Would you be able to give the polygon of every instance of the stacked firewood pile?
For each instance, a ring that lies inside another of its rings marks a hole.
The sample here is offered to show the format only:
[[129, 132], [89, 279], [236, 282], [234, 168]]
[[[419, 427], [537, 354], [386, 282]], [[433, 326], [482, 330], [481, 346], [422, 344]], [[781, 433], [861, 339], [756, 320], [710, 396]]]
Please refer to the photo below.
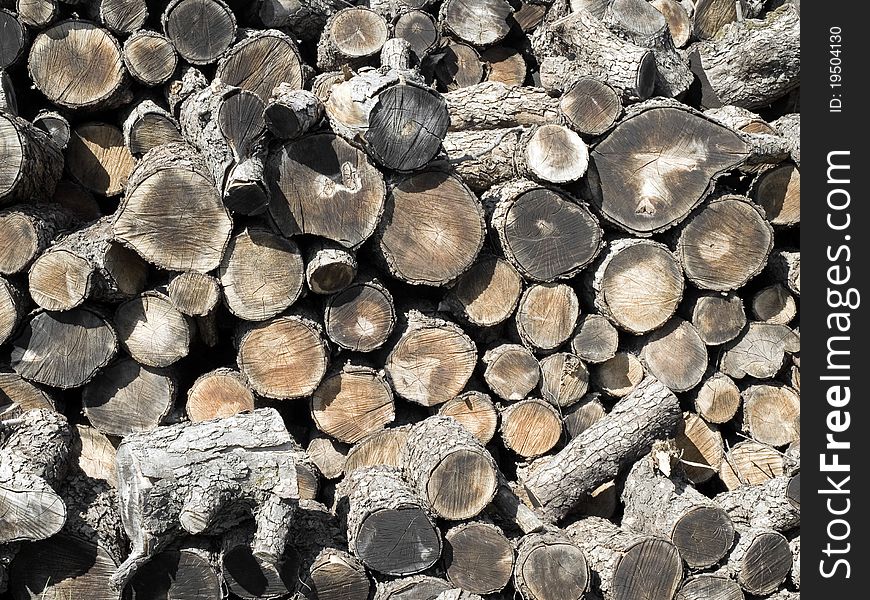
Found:
[[799, 3], [795, 0], [299, 0], [0, 0], [0, 597], [7, 599], [321, 599], [727, 600], [799, 597], [800, 377], [798, 313], [800, 292]]

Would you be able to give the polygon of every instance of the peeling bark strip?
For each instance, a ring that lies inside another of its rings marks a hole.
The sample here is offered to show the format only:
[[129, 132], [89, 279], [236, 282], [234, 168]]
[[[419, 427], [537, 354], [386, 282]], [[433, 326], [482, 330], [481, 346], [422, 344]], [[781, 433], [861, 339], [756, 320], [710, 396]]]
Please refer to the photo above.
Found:
[[185, 534], [221, 533], [253, 514], [258, 525], [252, 544], [253, 553], [272, 563], [284, 552], [288, 524], [299, 496], [297, 480], [297, 464], [302, 450], [292, 441], [279, 414], [273, 409], [260, 409], [253, 412], [197, 424], [179, 424], [127, 436], [118, 450], [119, 490], [124, 528], [133, 545], [132, 553], [119, 568], [112, 580], [117, 587], [123, 586], [142, 565], [173, 541]]
[[609, 414], [574, 439], [553, 457], [532, 464], [523, 482], [534, 503], [539, 506], [552, 518], [557, 519], [565, 516], [584, 494], [591, 492], [598, 486], [616, 477], [622, 469], [649, 451], [654, 441], [672, 432], [680, 415], [678, 399], [653, 377], [648, 377], [615, 406]]

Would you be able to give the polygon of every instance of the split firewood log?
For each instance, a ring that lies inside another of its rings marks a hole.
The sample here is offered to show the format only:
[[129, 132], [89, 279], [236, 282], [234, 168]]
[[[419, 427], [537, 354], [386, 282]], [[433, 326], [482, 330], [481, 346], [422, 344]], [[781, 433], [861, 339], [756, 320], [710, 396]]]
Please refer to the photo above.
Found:
[[750, 440], [746, 440], [736, 444], [727, 451], [720, 467], [719, 476], [727, 489], [732, 490], [748, 485], [757, 485], [784, 474], [785, 460], [783, 454], [772, 447]]
[[[303, 451], [290, 437], [279, 414], [273, 409], [259, 409], [252, 412], [200, 423], [171, 425], [153, 431], [128, 435], [118, 449], [119, 492], [124, 529], [132, 543], [132, 552], [111, 579], [119, 589], [130, 579], [137, 569], [173, 541], [185, 534], [221, 533], [254, 513], [257, 527], [252, 546], [254, 554], [273, 564], [285, 549], [288, 526], [299, 497], [297, 464]], [[208, 440], [208, 447], [201, 452], [191, 451], [201, 446], [202, 440]]]
[[720, 470], [725, 452], [722, 435], [716, 425], [708, 423], [698, 415], [687, 411], [678, 426], [674, 441], [680, 454], [679, 458], [683, 472], [686, 478], [694, 484], [699, 484], [708, 481]]
[[614, 407], [610, 413], [571, 441], [553, 457], [531, 465], [522, 483], [533, 501], [552, 518], [559, 518], [565, 515], [580, 498], [602, 484], [616, 477], [623, 468], [647, 453], [656, 439], [666, 436], [675, 428], [680, 415], [679, 404], [675, 395], [653, 377], [648, 377]]

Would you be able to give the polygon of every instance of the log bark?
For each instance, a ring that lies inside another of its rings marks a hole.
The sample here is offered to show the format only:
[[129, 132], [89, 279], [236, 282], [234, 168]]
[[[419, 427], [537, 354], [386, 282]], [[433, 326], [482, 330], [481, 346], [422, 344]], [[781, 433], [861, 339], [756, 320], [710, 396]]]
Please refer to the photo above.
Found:
[[780, 282], [784, 285], [792, 292], [800, 296], [800, 252], [790, 249], [774, 249], [769, 258], [767, 267], [767, 271], [773, 279]]
[[[121, 588], [137, 569], [182, 534], [221, 533], [254, 513], [257, 529], [252, 544], [254, 555], [273, 564], [285, 549], [288, 523], [299, 495], [297, 468], [302, 451], [289, 436], [281, 418], [274, 409], [261, 409], [253, 412], [198, 424], [178, 424], [145, 433], [128, 435], [118, 450], [119, 488], [124, 528], [132, 543], [132, 552], [113, 577], [113, 583]], [[209, 452], [190, 452], [207, 439]]]
[[137, 165], [129, 179], [125, 196], [114, 217], [113, 228], [114, 238], [132, 249], [152, 264], [169, 270], [207, 272], [218, 266], [230, 237], [232, 222], [215, 186], [215, 181], [199, 155], [189, 146], [182, 144], [166, 144], [149, 151]]
[[693, 301], [691, 312], [691, 322], [706, 345], [714, 346], [720, 345], [733, 340], [743, 331], [747, 323], [743, 302], [740, 296], [732, 292], [726, 294], [710, 292], [702, 292]]
[[800, 113], [789, 113], [770, 123], [772, 127], [788, 141], [792, 160], [800, 167]]
[[440, 557], [442, 548], [441, 535], [426, 506], [403, 480], [398, 469], [383, 466], [356, 470], [349, 473], [335, 493], [341, 498], [337, 510], [346, 526], [349, 546], [352, 553], [370, 569], [388, 575], [408, 575], [420, 572], [432, 566]]
[[760, 596], [771, 594], [784, 582], [792, 567], [792, 555], [787, 540], [783, 535], [772, 530], [760, 528], [738, 529], [737, 541], [723, 566], [718, 572], [735, 580], [745, 592]]
[[[652, 95], [655, 87], [657, 71], [654, 53], [625, 40], [608, 29], [602, 21], [586, 10], [580, 10], [561, 18], [557, 18], [540, 27], [533, 37], [532, 44], [540, 63], [540, 74], [542, 86], [548, 90], [565, 92], [582, 78], [589, 77], [605, 82], [619, 92], [624, 101], [644, 100]], [[575, 60], [567, 58], [573, 55]]]
[[650, 48], [654, 55], [657, 69], [654, 93], [658, 96], [679, 97], [685, 93], [694, 80], [694, 76], [689, 67], [689, 62], [677, 50], [670, 32], [665, 16], [648, 2], [644, 0], [613, 0], [605, 10], [602, 22], [612, 31], [624, 39], [642, 48]]
[[[593, 201], [607, 220], [635, 235], [646, 236], [663, 231], [684, 220], [695, 207], [699, 205], [710, 192], [719, 176], [739, 165], [748, 157], [749, 146], [731, 130], [673, 100], [655, 99], [629, 108], [624, 119], [592, 150], [589, 183]], [[693, 147], [692, 158], [686, 156], [685, 147]]]
[[271, 133], [279, 140], [289, 140], [296, 139], [317, 128], [324, 117], [325, 109], [322, 101], [310, 91], [297, 89], [285, 81], [275, 86], [268, 98], [264, 113], [266, 125]]
[[166, 292], [174, 308], [183, 314], [194, 317], [203, 317], [211, 313], [221, 298], [221, 288], [218, 280], [214, 276], [196, 272], [184, 272], [176, 275], [169, 281]]
[[700, 62], [699, 67], [711, 87], [713, 98], [702, 98], [702, 105], [713, 106], [714, 101], [752, 109], [768, 105], [800, 85], [799, 31], [801, 22], [797, 11], [792, 5], [785, 5], [766, 14], [763, 20], [749, 19], [725, 25], [715, 38], [701, 43], [697, 46]]
[[308, 289], [316, 294], [327, 295], [339, 292], [348, 287], [356, 278], [358, 264], [355, 254], [340, 245], [323, 240], [316, 240], [305, 249], [306, 264], [305, 269], [305, 279]]
[[[510, 580], [514, 566], [514, 548], [501, 529], [494, 525], [483, 521], [474, 521], [458, 525], [445, 533], [444, 564], [448, 580], [455, 586], [470, 593], [483, 594], [492, 594], [502, 591]], [[480, 557], [487, 557], [485, 565], [480, 564]]]
[[764, 211], [766, 218], [776, 227], [792, 227], [800, 223], [800, 170], [794, 165], [787, 163], [762, 173], [757, 178], [750, 193], [752, 198]]
[[699, 288], [720, 291], [731, 291], [744, 285], [764, 269], [773, 244], [773, 230], [765, 220], [760, 209], [743, 196], [726, 195], [706, 203], [685, 225], [681, 230], [676, 252], [688, 279]]
[[498, 421], [498, 413], [489, 396], [481, 392], [469, 391], [461, 394], [441, 405], [436, 414], [453, 418], [479, 440], [483, 444], [488, 444], [494, 436]]
[[645, 376], [645, 371], [641, 362], [634, 354], [626, 352], [617, 352], [614, 357], [598, 365], [593, 375], [593, 381], [600, 390], [610, 396], [622, 399], [638, 386]]
[[235, 316], [248, 321], [264, 321], [277, 315], [292, 305], [302, 294], [305, 280], [302, 254], [295, 242], [274, 234], [264, 228], [246, 227], [232, 237], [216, 274], [222, 287], [224, 303]]
[[178, 118], [182, 103], [191, 96], [204, 90], [209, 84], [209, 82], [201, 71], [192, 66], [186, 65], [179, 69], [178, 75], [172, 78], [164, 88], [164, 95], [172, 115]]
[[536, 351], [553, 351], [569, 339], [575, 328], [579, 314], [579, 301], [573, 289], [565, 284], [536, 284], [526, 289], [520, 300], [515, 317], [517, 331], [522, 342]]
[[0, 276], [0, 344], [4, 344], [16, 331], [26, 314], [28, 306], [27, 298], [21, 286]]
[[406, 66], [401, 65], [382, 71], [364, 70], [349, 80], [333, 86], [330, 97], [326, 102], [326, 112], [333, 130], [347, 139], [363, 143], [370, 156], [379, 164], [389, 169], [405, 172], [417, 170], [429, 163], [440, 151], [450, 120], [446, 103], [439, 93], [421, 83], [416, 72], [408, 71]]
[[[173, 0], [166, 7], [161, 18], [163, 31], [181, 57], [192, 65], [204, 65], [214, 63], [228, 48], [236, 37], [236, 21], [233, 11], [221, 0]], [[207, 27], [191, 27], [192, 22], [207, 22]]]
[[163, 422], [173, 408], [177, 389], [176, 381], [168, 372], [140, 365], [131, 359], [123, 359], [100, 372], [82, 391], [83, 412], [93, 427], [106, 435], [125, 436], [131, 433], [153, 430]]
[[405, 282], [417, 285], [443, 285], [455, 279], [471, 267], [483, 246], [485, 227], [482, 207], [476, 196], [453, 174], [436, 171], [424, 171], [400, 181], [388, 193], [384, 214], [375, 236], [374, 250], [377, 260], [384, 264], [391, 275]]
[[800, 526], [800, 505], [795, 506], [793, 499], [790, 495], [794, 477], [777, 476], [761, 484], [743, 486], [717, 495], [714, 500], [726, 511], [737, 526], [744, 527], [770, 529], [783, 533]]
[[355, 69], [369, 64], [373, 56], [380, 52], [389, 35], [388, 25], [382, 16], [369, 8], [361, 7], [352, 7], [342, 9], [332, 14], [326, 22], [317, 47], [317, 67], [324, 71], [336, 69], [346, 64]]
[[392, 296], [387, 288], [375, 278], [361, 278], [344, 290], [327, 298], [324, 310], [325, 331], [330, 340], [342, 348], [354, 351], [367, 352], [375, 350], [383, 345], [391, 334], [396, 323], [396, 312]]
[[178, 54], [170, 40], [156, 31], [141, 30], [132, 34], [125, 42], [122, 49], [123, 62], [131, 76], [141, 84], [151, 87], [158, 86], [168, 82], [176, 70], [178, 63]]
[[436, 577], [424, 575], [415, 576], [392, 580], [378, 585], [373, 600], [420, 600], [429, 599], [438, 600], [442, 595], [451, 591], [451, 584], [447, 581]]
[[500, 427], [501, 438], [505, 446], [524, 459], [534, 458], [545, 454], [554, 448], [561, 439], [563, 429], [559, 412], [550, 404], [539, 399], [529, 398], [511, 405], [501, 412]]
[[[279, 85], [298, 90], [302, 88], [306, 78], [306, 72], [296, 44], [291, 37], [276, 29], [260, 30], [243, 29], [239, 40], [222, 55], [215, 74], [224, 84], [255, 93], [265, 105]], [[269, 65], [268, 70], [260, 67], [265, 64]]]
[[693, 400], [696, 412], [708, 422], [716, 424], [726, 423], [735, 416], [741, 404], [742, 399], [739, 389], [731, 378], [723, 373], [715, 373], [700, 385], [694, 394]]
[[598, 314], [587, 314], [580, 317], [571, 342], [571, 349], [574, 354], [587, 363], [592, 363], [596, 364], [604, 362], [614, 357], [618, 347], [619, 339], [617, 330], [606, 318]]
[[[304, 316], [291, 314], [272, 319], [256, 325], [242, 335], [238, 345], [237, 364], [255, 392], [268, 398], [290, 399], [308, 396], [318, 387], [326, 372], [329, 356], [320, 325]], [[274, 350], [276, 345], [283, 349], [277, 356]]]
[[586, 205], [569, 196], [527, 180], [515, 180], [492, 189], [484, 194], [483, 199], [489, 213], [490, 226], [497, 235], [498, 244], [506, 259], [526, 278], [536, 281], [549, 282], [574, 276], [592, 262], [601, 249], [603, 234], [597, 220]]
[[726, 488], [731, 490], [748, 485], [759, 485], [784, 473], [784, 456], [772, 447], [750, 440], [746, 440], [735, 445], [727, 452], [720, 468], [719, 475]]
[[[67, 20], [59, 23], [37, 35], [31, 47], [28, 62], [28, 70], [31, 80], [49, 101], [64, 108], [90, 110], [110, 109], [125, 102], [127, 80], [119, 43], [108, 31], [92, 23], [84, 20]], [[94, 58], [86, 64], [79, 60], [80, 48], [87, 48]]]
[[534, 533], [523, 537], [519, 542], [514, 570], [514, 587], [525, 600], [579, 600], [586, 597], [591, 587], [593, 576], [584, 551], [563, 533]]
[[[727, 512], [697, 490], [677, 472], [670, 472], [678, 464], [675, 449], [666, 447], [658, 450], [654, 447], [650, 455], [636, 462], [627, 475], [621, 496], [626, 508], [620, 527], [665, 539], [673, 543], [682, 558], [690, 568], [697, 569], [711, 566], [719, 562], [729, 551], [735, 539], [734, 525]], [[664, 465], [670, 471], [665, 474], [659, 470]]]
[[286, 28], [303, 41], [317, 41], [329, 17], [340, 9], [348, 7], [349, 3], [342, 0], [303, 0], [296, 2], [285, 0], [257, 0], [252, 7], [256, 12], [256, 17], [264, 26], [272, 28]]
[[673, 394], [653, 377], [647, 377], [606, 416], [570, 442], [551, 459], [532, 465], [523, 483], [534, 503], [541, 506], [550, 518], [563, 517], [581, 497], [603, 483], [615, 478], [622, 469], [650, 450], [655, 439], [667, 436], [675, 427], [680, 416], [679, 403]]
[[647, 372], [675, 392], [686, 392], [697, 386], [701, 381], [707, 369], [708, 357], [707, 348], [695, 329], [690, 323], [676, 316], [659, 329], [644, 337], [640, 343], [639, 357]]
[[800, 337], [787, 326], [753, 322], [737, 339], [727, 345], [720, 359], [720, 368], [723, 373], [737, 379], [749, 376], [761, 379], [773, 378], [784, 366], [785, 356], [800, 352]]
[[683, 577], [683, 566], [677, 548], [664, 539], [631, 532], [620, 528], [608, 521], [597, 517], [587, 517], [571, 525], [565, 530], [571, 541], [583, 550], [593, 574], [593, 589], [597, 589], [605, 600], [626, 600], [639, 597], [659, 600], [666, 600], [673, 597]]
[[622, 114], [621, 98], [615, 89], [606, 83], [591, 77], [581, 77], [559, 98], [559, 110], [566, 124], [581, 135], [596, 136], [603, 134], [610, 129]]
[[560, 101], [540, 88], [523, 87], [521, 83], [512, 85], [494, 81], [488, 81], [452, 91], [444, 94], [450, 116], [450, 130], [479, 129], [491, 129], [529, 125], [541, 125], [558, 122], [560, 115]]
[[729, 578], [718, 575], [701, 574], [687, 578], [677, 593], [676, 600], [746, 600], [743, 592], [739, 585]]
[[19, 117], [4, 112], [0, 114], [0, 141], [3, 145], [4, 155], [4, 167], [0, 173], [0, 206], [20, 202], [28, 202], [34, 199], [47, 199], [52, 196], [63, 169], [63, 158], [59, 149], [48, 135]]
[[167, 297], [159, 292], [148, 291], [120, 305], [115, 313], [114, 324], [117, 329], [119, 340], [128, 354], [140, 364], [152, 367], [168, 367], [188, 355], [195, 331], [195, 325], [190, 319], [175, 309]]
[[502, 400], [511, 401], [521, 400], [527, 397], [538, 385], [541, 379], [541, 367], [530, 350], [520, 344], [502, 344], [487, 351], [481, 359], [484, 366], [483, 377], [492, 392]]
[[541, 387], [541, 394], [544, 399], [560, 409], [566, 408], [580, 401], [587, 392], [589, 381], [589, 373], [581, 359], [574, 354], [567, 352], [559, 352], [548, 356], [541, 360], [540, 367], [542, 376]]
[[25, 412], [18, 418], [0, 423], [0, 492], [0, 497], [5, 507], [0, 534], [0, 544], [20, 541], [45, 539], [59, 532], [66, 521], [67, 509], [59, 491], [67, 472], [72, 434], [65, 416], [51, 410], [37, 409]]
[[524, 281], [511, 263], [499, 257], [482, 253], [471, 267], [457, 279], [454, 285], [447, 293], [439, 305], [439, 311], [448, 311], [461, 321], [474, 326], [491, 327], [506, 321], [513, 313], [519, 301]]
[[[19, 375], [31, 381], [62, 389], [79, 387], [90, 380], [111, 361], [117, 351], [118, 335], [104, 318], [88, 308], [78, 308], [64, 312], [36, 312], [13, 341], [10, 364]], [[76, 352], [68, 354], [60, 348], [75, 348]]]
[[401, 467], [401, 455], [408, 438], [409, 426], [402, 426], [384, 429], [368, 436], [350, 448], [345, 461], [345, 473], [349, 474], [358, 469], [377, 466]]
[[318, 133], [284, 145], [270, 157], [267, 172], [272, 200], [269, 205], [269, 212], [281, 233], [287, 237], [297, 234], [313, 234], [339, 243], [348, 248], [357, 248], [373, 233], [384, 211], [385, 184], [380, 173], [362, 152], [341, 138], [329, 133]]
[[407, 323], [399, 339], [388, 356], [384, 368], [389, 381], [398, 396], [424, 406], [434, 406], [443, 403], [461, 393], [472, 374], [477, 360], [476, 345], [459, 326], [443, 319], [428, 317], [413, 309], [406, 317]]
[[747, 387], [742, 393], [743, 401], [743, 415], [744, 427], [754, 440], [773, 446], [782, 446], [800, 440], [800, 399], [797, 393], [788, 387], [781, 385], [760, 384]]
[[137, 156], [142, 156], [152, 149], [162, 144], [183, 141], [177, 121], [166, 109], [149, 99], [145, 99], [133, 106], [123, 123], [124, 142], [130, 154]]
[[642, 334], [658, 329], [672, 317], [682, 298], [684, 286], [683, 275], [676, 257], [665, 245], [651, 241], [623, 238], [612, 240], [595, 266], [591, 276], [591, 287], [594, 292], [595, 307], [617, 327], [634, 334]]
[[477, 438], [451, 417], [432, 416], [410, 427], [406, 445], [401, 457], [405, 479], [411, 482], [417, 494], [438, 517], [451, 520], [463, 520], [475, 517], [492, 501], [497, 490], [498, 476], [494, 460]]
[[502, 40], [510, 30], [512, 21], [511, 17], [513, 10], [509, 3], [504, 0], [474, 0], [467, 2], [462, 2], [458, 0], [448, 0], [442, 4], [439, 14], [439, 21], [442, 27], [452, 33], [461, 40], [473, 45], [482, 47], [494, 44]]
[[735, 131], [750, 147], [750, 155], [741, 169], [747, 172], [756, 172], [770, 165], [776, 165], [789, 158], [790, 143], [757, 114], [746, 109], [731, 105], [727, 105], [719, 108], [707, 109], [705, 113]]
[[793, 563], [790, 579], [793, 586], [800, 590], [800, 537], [799, 535], [789, 542], [792, 553]]
[[327, 375], [311, 396], [310, 405], [311, 416], [316, 427], [325, 434], [341, 442], [352, 444], [359, 441], [368, 435], [383, 428], [395, 419], [395, 408], [392, 391], [382, 375], [372, 368], [347, 363], [339, 370]]
[[31, 296], [38, 305], [48, 310], [67, 310], [77, 307], [89, 299], [114, 302], [130, 298], [143, 289], [147, 275], [147, 265], [134, 253], [112, 240], [110, 217], [105, 217], [86, 227], [70, 233], [60, 238], [30, 266], [28, 279]]
[[680, 453], [681, 466], [686, 478], [696, 485], [708, 481], [720, 470], [724, 455], [723, 439], [717, 427], [709, 424], [697, 414], [686, 412], [678, 426], [674, 442]]

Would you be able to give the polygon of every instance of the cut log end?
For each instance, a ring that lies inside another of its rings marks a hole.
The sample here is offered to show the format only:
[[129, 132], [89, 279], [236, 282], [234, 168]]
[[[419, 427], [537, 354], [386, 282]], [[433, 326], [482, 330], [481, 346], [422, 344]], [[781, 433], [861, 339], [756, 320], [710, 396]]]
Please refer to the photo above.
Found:
[[[591, 584], [590, 570], [585, 555], [581, 549], [565, 540], [553, 539], [544, 533], [525, 537], [519, 546], [514, 573], [514, 582], [516, 587], [524, 597], [534, 600], [556, 600], [560, 599], [579, 600], [584, 597]], [[559, 569], [554, 569], [554, 565], [559, 565]]]
[[199, 422], [217, 418], [227, 417], [245, 411], [252, 411], [255, 407], [255, 398], [246, 381], [240, 372], [223, 368], [203, 374], [194, 382], [188, 391], [185, 411], [189, 419], [193, 422]]
[[[192, 65], [203, 65], [215, 62], [230, 45], [235, 37], [236, 31], [236, 19], [231, 9], [221, 0], [173, 0], [166, 8], [162, 16], [163, 30], [180, 56]], [[201, 27], [190, 27], [193, 22], [208, 24]]]
[[[471, 593], [486, 594], [500, 592], [508, 583], [512, 574], [514, 565], [514, 549], [501, 530], [492, 525], [478, 522], [472, 522], [453, 528], [445, 534], [444, 561], [448, 579], [454, 585]], [[478, 562], [481, 556], [487, 556], [486, 564], [482, 565]]]
[[559, 414], [551, 404], [538, 399], [528, 399], [509, 406], [501, 415], [501, 435], [506, 446], [524, 458], [530, 458], [539, 456], [548, 452], [559, 442], [562, 434], [562, 424]]

